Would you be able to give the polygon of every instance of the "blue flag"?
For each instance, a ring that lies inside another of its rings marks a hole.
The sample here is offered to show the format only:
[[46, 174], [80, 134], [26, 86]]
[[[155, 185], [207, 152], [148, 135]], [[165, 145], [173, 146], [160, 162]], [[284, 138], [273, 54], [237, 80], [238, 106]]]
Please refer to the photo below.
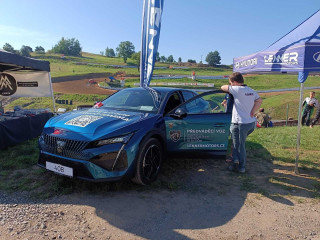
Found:
[[143, 10], [142, 29], [141, 51], [140, 62], [140, 87], [148, 87], [150, 83], [154, 66], [156, 60], [156, 56], [158, 48], [160, 34], [161, 20], [162, 13], [163, 9], [163, 4], [164, 0], [144, 0]]

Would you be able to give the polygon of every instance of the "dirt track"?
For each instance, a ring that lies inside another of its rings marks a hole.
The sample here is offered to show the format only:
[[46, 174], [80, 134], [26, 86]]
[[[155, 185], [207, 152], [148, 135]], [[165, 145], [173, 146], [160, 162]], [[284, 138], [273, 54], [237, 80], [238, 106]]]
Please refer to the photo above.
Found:
[[[83, 94], [94, 94], [109, 95], [111, 94], [115, 91], [101, 88], [96, 84], [89, 84], [89, 79], [84, 79], [68, 81], [53, 82], [53, 91], [59, 93], [69, 93], [76, 94], [74, 93]], [[102, 82], [106, 79], [104, 78], [94, 78], [94, 79], [98, 84], [98, 82]]]

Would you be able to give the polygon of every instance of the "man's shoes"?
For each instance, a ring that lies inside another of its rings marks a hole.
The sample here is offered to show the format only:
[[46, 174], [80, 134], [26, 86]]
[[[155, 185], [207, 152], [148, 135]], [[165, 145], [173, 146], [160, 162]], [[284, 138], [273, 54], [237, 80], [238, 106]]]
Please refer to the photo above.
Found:
[[237, 163], [232, 163], [234, 164], [230, 164], [228, 167], [228, 169], [229, 171], [238, 172], [239, 168], [239, 164]]
[[229, 171], [237, 172], [242, 173], [242, 174], [246, 172], [245, 168], [243, 167], [244, 168], [239, 168], [239, 163], [235, 162], [234, 163], [229, 165], [228, 168]]

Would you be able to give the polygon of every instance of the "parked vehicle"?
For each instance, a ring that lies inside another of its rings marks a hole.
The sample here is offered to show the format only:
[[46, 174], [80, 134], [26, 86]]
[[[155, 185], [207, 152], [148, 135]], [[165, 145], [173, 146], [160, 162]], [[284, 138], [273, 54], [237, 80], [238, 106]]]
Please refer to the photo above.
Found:
[[136, 183], [144, 185], [153, 182], [157, 177], [163, 160], [167, 153], [186, 153], [209, 152], [215, 154], [226, 154], [231, 116], [231, 104], [225, 109], [221, 104], [226, 94], [219, 90], [207, 92], [199, 95], [193, 90], [172, 88], [128, 88], [115, 93], [93, 108], [70, 112], [52, 118], [47, 122], [39, 139], [40, 152], [38, 164], [42, 167], [59, 174], [94, 181], [112, 181], [128, 177]]

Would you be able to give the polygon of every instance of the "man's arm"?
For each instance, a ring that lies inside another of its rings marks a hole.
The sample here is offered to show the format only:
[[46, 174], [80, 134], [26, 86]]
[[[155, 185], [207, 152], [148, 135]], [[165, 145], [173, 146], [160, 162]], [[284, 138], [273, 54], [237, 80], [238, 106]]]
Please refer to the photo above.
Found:
[[250, 116], [253, 117], [254, 117], [254, 113], [259, 109], [262, 103], [262, 99], [260, 98], [259, 98], [254, 101], [254, 105], [251, 111]]
[[228, 92], [229, 94], [229, 85], [223, 85], [222, 87], [221, 85], [221, 90], [225, 92]]

